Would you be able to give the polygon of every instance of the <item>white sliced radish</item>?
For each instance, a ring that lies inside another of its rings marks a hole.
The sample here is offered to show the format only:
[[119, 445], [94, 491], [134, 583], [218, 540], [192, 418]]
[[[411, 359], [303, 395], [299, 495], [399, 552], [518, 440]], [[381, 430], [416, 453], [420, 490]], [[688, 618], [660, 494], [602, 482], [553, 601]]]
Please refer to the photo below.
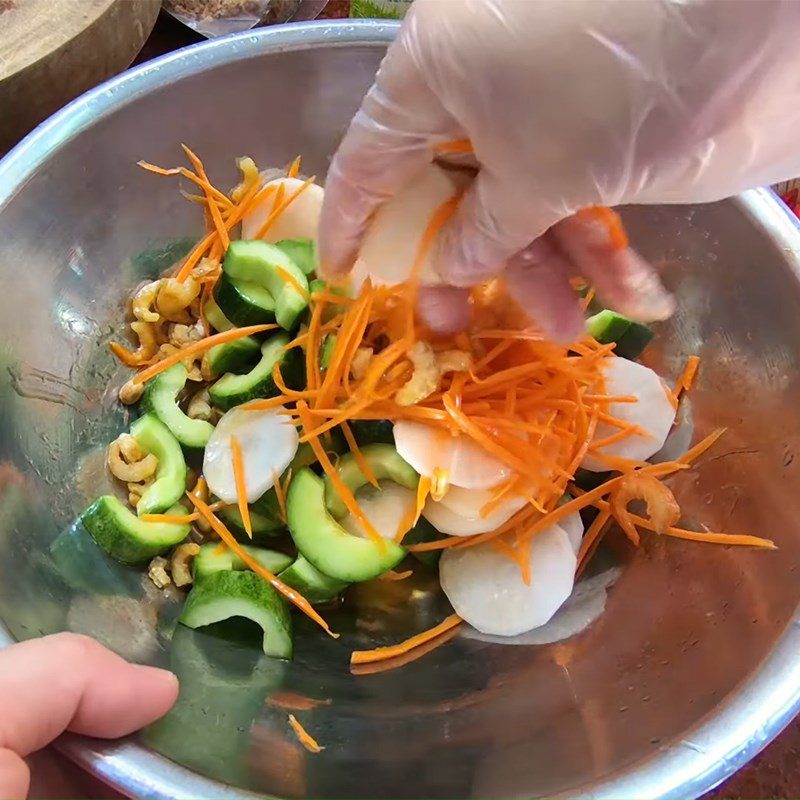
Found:
[[[611, 403], [608, 407], [608, 413], [622, 421], [636, 425], [650, 435], [646, 436], [635, 434], [601, 448], [601, 453], [636, 460], [646, 460], [661, 449], [675, 419], [675, 410], [670, 402], [661, 379], [654, 371], [636, 362], [617, 357], [605, 361], [606, 394], [610, 396], [634, 396], [639, 400], [635, 403]], [[604, 471], [609, 469], [609, 465], [596, 455], [589, 452], [580, 466], [591, 471]], [[620, 431], [620, 429], [602, 421], [597, 427], [594, 438], [595, 442]]]
[[[431, 163], [421, 171], [399, 192], [377, 210], [365, 234], [354, 270], [354, 280], [357, 284], [369, 275], [375, 284], [394, 284], [409, 278], [423, 236], [434, 212], [444, 203], [462, 191], [471, 180], [470, 174], [463, 171], [445, 170]], [[427, 249], [419, 274], [423, 283], [441, 283], [434, 267], [438, 244], [434, 241]]]
[[519, 565], [502, 553], [494, 549], [491, 542], [468, 548], [444, 550], [440, 560], [440, 580], [442, 588], [456, 611], [464, 620], [482, 633], [504, 636], [514, 636], [544, 625], [570, 596], [573, 587], [576, 558], [567, 535], [561, 527], [554, 525], [538, 533], [531, 538], [529, 555], [531, 568], [530, 586], [525, 584]]
[[299, 439], [296, 429], [287, 415], [279, 414], [283, 407], [266, 410], [245, 410], [241, 408], [233, 408], [221, 417], [205, 448], [203, 464], [203, 470], [210, 492], [226, 503], [235, 503], [237, 499], [231, 444], [231, 437], [235, 437], [242, 451], [247, 501], [253, 502], [263, 495], [273, 484], [274, 474], [281, 475], [288, 466], [297, 451]]
[[584, 532], [584, 525], [579, 512], [575, 512], [561, 519], [558, 524], [565, 532], [576, 555], [579, 551]]
[[471, 439], [464, 435], [453, 436], [448, 432], [419, 422], [402, 420], [394, 424], [394, 435], [397, 452], [422, 475], [432, 478], [436, 467], [447, 471], [449, 484], [469, 489], [491, 489], [512, 475], [512, 469], [489, 453]]
[[428, 498], [422, 514], [441, 533], [457, 536], [469, 536], [494, 530], [505, 522], [525, 505], [527, 501], [519, 495], [505, 496], [496, 508], [483, 518], [480, 513], [481, 508], [491, 500], [492, 494], [490, 490], [471, 490], [452, 485], [440, 502]]
[[[394, 539], [401, 521], [410, 514], [416, 503], [416, 492], [390, 481], [382, 481], [380, 490], [368, 485], [357, 492], [356, 499], [363, 513], [378, 533], [388, 539]], [[366, 536], [363, 526], [349, 513], [338, 522], [352, 535]]]
[[[266, 242], [276, 242], [288, 239], [308, 239], [317, 240], [319, 220], [325, 190], [319, 185], [311, 184], [294, 200], [281, 213], [273, 222], [263, 237]], [[272, 194], [251, 209], [242, 221], [242, 239], [255, 239], [259, 230], [274, 208], [276, 195]], [[284, 200], [291, 198], [302, 186], [304, 181], [297, 178], [277, 178], [264, 185], [284, 186]]]

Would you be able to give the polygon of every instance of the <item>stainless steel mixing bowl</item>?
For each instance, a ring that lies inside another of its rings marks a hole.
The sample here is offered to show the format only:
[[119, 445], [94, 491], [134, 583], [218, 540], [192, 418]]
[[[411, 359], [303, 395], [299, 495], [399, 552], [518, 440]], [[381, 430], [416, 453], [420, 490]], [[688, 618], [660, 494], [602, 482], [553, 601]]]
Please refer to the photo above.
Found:
[[[331, 618], [343, 636], [337, 643], [299, 624], [297, 656], [291, 664], [260, 659], [256, 647], [174, 625], [176, 604], [160, 602], [141, 586], [140, 575], [98, 556], [69, 524], [104, 485], [102, 448], [127, 422], [114, 397], [123, 376], [105, 346], [122, 329], [121, 300], [143, 275], [154, 275], [199, 233], [197, 210], [179, 196], [174, 182], [146, 174], [134, 165], [140, 157], [167, 166], [179, 160], [182, 140], [202, 154], [213, 178], [222, 184], [235, 182], [234, 156], [251, 153], [261, 165], [282, 164], [302, 152], [306, 171], [321, 175], [396, 28], [366, 21], [276, 28], [191, 47], [125, 74], [83, 97], [38, 129], [0, 164], [0, 620], [0, 641], [69, 628], [92, 633], [129, 657], [172, 666], [183, 679], [180, 704], [163, 723], [126, 742], [63, 739], [64, 750], [128, 794], [155, 798], [240, 796], [248, 792], [329, 797], [451, 797], [484, 796], [688, 797], [700, 794], [744, 763], [789, 721], [800, 701], [800, 633], [797, 628], [800, 497], [799, 226], [771, 194], [760, 190], [713, 206], [630, 209], [625, 217], [637, 246], [659, 266], [680, 300], [678, 315], [661, 329], [650, 359], [667, 375], [675, 375], [689, 352], [702, 355], [702, 373], [691, 405], [697, 434], [727, 425], [725, 440], [675, 485], [689, 521], [718, 529], [767, 535], [780, 543], [778, 552], [756, 552], [647, 537], [641, 550], [617, 552], [626, 564], [601, 617], [584, 632], [555, 645], [507, 647], [460, 637], [412, 665], [379, 675], [352, 677], [345, 666], [350, 648], [376, 639], [396, 640], [442, 616], [441, 599], [421, 585], [412, 595], [399, 583], [361, 592]], [[298, 747], [286, 723], [287, 708], [296, 706], [326, 749], [313, 757]]]

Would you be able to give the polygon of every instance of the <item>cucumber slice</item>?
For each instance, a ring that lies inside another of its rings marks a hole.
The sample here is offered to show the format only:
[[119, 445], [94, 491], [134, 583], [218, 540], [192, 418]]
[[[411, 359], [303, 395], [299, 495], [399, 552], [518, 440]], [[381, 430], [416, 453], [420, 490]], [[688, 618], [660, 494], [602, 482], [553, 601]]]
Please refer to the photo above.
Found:
[[606, 309], [588, 318], [586, 322], [587, 331], [601, 344], [616, 342], [615, 353], [619, 356], [632, 360], [639, 357], [654, 336], [654, 332], [646, 325], [632, 321], [619, 313]]
[[[142, 563], [165, 552], [182, 541], [190, 533], [190, 525], [153, 522], [144, 522], [135, 515], [116, 496], [107, 495], [99, 497], [81, 516], [82, 522], [94, 540], [107, 554], [124, 563], [133, 564]], [[187, 514], [186, 509], [181, 505], [176, 505], [169, 509], [170, 514]]]
[[330, 365], [336, 342], [336, 334], [327, 334], [323, 340], [320, 349], [320, 367], [323, 369], [327, 369]]
[[323, 603], [331, 601], [342, 592], [349, 584], [326, 575], [319, 571], [303, 556], [299, 556], [290, 566], [282, 571], [278, 576], [283, 582], [300, 593], [311, 603]]
[[[226, 253], [223, 265], [223, 273], [227, 275], [235, 285], [241, 287], [244, 283], [261, 287], [267, 291], [274, 301], [275, 319], [280, 326], [287, 330], [292, 330], [301, 314], [307, 306], [308, 280], [303, 272], [284, 251], [275, 246], [260, 240], [248, 241], [239, 240], [231, 243]], [[225, 307], [217, 297], [219, 304], [227, 314]], [[237, 321], [228, 314], [232, 321]]]
[[[393, 446], [385, 444], [373, 444], [361, 448], [361, 453], [378, 481], [388, 480], [410, 489], [416, 489], [419, 481], [419, 475], [408, 463], [401, 458]], [[351, 453], [341, 458], [337, 469], [342, 480], [353, 494], [369, 482]], [[347, 514], [347, 509], [330, 480], [325, 477], [325, 505], [333, 518], [340, 519]]]
[[260, 352], [261, 344], [256, 338], [249, 336], [230, 342], [217, 345], [208, 351], [208, 365], [213, 375], [218, 376], [228, 372], [235, 373], [245, 372], [252, 367]]
[[364, 581], [374, 578], [397, 565], [405, 555], [405, 550], [389, 539], [383, 544], [349, 534], [329, 513], [325, 505], [325, 483], [307, 467], [297, 472], [290, 485], [287, 500], [288, 523], [292, 537], [299, 551], [314, 567], [331, 577], [347, 582]]
[[354, 436], [359, 446], [364, 446], [377, 443], [388, 444], [394, 446], [395, 443], [393, 430], [394, 424], [389, 420], [355, 420], [349, 423]]
[[206, 301], [203, 309], [206, 319], [211, 326], [218, 332], [224, 332], [232, 329], [236, 326], [228, 320], [212, 296]]
[[245, 326], [264, 323], [270, 323], [275, 321], [275, 304], [271, 294], [262, 287], [251, 283], [235, 282], [223, 273], [218, 282], [214, 294], [214, 298], [225, 316], [236, 326]]
[[316, 272], [318, 268], [318, 257], [316, 245], [314, 241], [310, 239], [287, 239], [275, 243], [275, 246], [284, 252], [306, 276], [310, 276]]
[[187, 467], [179, 442], [169, 429], [153, 412], [146, 414], [135, 421], [130, 428], [131, 434], [145, 451], [154, 454], [158, 459], [158, 467], [156, 471], [154, 483], [144, 492], [137, 506], [137, 514], [160, 513], [165, 511], [182, 497], [186, 489]]
[[147, 382], [141, 402], [141, 410], [146, 413], [151, 412], [165, 425], [182, 446], [193, 448], [204, 448], [214, 428], [208, 421], [189, 418], [177, 404], [177, 396], [184, 388], [187, 378], [187, 371], [183, 363], [178, 363]]
[[179, 622], [191, 628], [198, 628], [234, 617], [243, 617], [257, 623], [264, 630], [263, 649], [265, 654], [272, 657], [290, 659], [292, 654], [291, 618], [286, 602], [269, 583], [251, 571], [220, 571], [209, 575], [195, 585], [188, 595]]
[[281, 393], [274, 382], [273, 371], [276, 364], [280, 365], [282, 377], [290, 388], [301, 388], [304, 377], [304, 365], [299, 347], [288, 350], [283, 349], [290, 339], [286, 334], [278, 334], [269, 339], [261, 345], [261, 359], [249, 372], [242, 375], [226, 374], [210, 387], [209, 392], [212, 403], [225, 411], [254, 399], [276, 396]]
[[238, 541], [245, 542], [253, 541], [257, 543], [265, 539], [273, 538], [285, 530], [285, 523], [281, 520], [262, 514], [250, 507], [250, 519], [253, 535], [252, 540], [246, 530], [240, 512], [236, 506], [232, 505], [220, 510], [219, 516], [234, 535]]
[[[237, 555], [227, 548], [222, 552], [218, 552], [220, 548], [219, 544], [213, 542], [202, 545], [199, 553], [193, 561], [193, 571], [195, 579], [202, 579], [217, 572], [228, 570], [242, 571], [248, 569], [244, 562]], [[292, 557], [277, 551], [244, 545], [243, 550], [265, 568], [274, 574], [281, 572], [291, 565], [293, 561]]]

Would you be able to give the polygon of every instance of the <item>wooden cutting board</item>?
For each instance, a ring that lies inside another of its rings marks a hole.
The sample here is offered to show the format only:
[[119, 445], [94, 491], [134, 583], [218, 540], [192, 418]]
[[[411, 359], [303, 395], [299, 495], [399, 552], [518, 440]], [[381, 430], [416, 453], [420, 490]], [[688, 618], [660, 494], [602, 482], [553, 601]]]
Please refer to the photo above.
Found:
[[125, 68], [131, 63], [155, 24], [161, 0], [0, 0], [0, 156], [37, 124], [75, 97]]

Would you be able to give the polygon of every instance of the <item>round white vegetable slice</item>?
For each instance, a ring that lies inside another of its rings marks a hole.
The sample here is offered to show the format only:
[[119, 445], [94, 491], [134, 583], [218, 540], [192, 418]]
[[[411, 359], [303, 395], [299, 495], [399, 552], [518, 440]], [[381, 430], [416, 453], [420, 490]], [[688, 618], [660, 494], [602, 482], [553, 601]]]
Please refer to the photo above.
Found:
[[[416, 492], [391, 481], [382, 481], [380, 490], [368, 485], [357, 492], [356, 497], [359, 506], [376, 531], [384, 537], [393, 540], [397, 533], [400, 522], [410, 514], [416, 503]], [[349, 513], [338, 522], [351, 534], [361, 536], [367, 535], [360, 523]]]
[[[635, 396], [639, 400], [635, 403], [611, 403], [607, 412], [623, 421], [636, 425], [650, 435], [646, 436], [635, 434], [601, 448], [601, 453], [636, 460], [646, 460], [661, 449], [675, 419], [675, 410], [671, 404], [661, 379], [654, 371], [636, 362], [620, 357], [607, 359], [605, 364], [606, 392], [609, 396]], [[602, 459], [589, 452], [580, 466], [591, 471], [605, 471], [610, 468]], [[594, 440], [599, 440], [618, 432], [620, 428], [601, 422], [596, 429]]]
[[[316, 242], [320, 215], [325, 189], [315, 184], [311, 184], [275, 219], [262, 239], [268, 242], [276, 242], [288, 239], [310, 239]], [[272, 194], [251, 209], [242, 221], [242, 239], [254, 239], [274, 207], [275, 194]], [[284, 200], [292, 197], [305, 182], [297, 178], [280, 178], [268, 182], [264, 185], [284, 185]]]
[[584, 527], [582, 519], [579, 512], [575, 512], [563, 518], [557, 523], [565, 532], [576, 555], [579, 551], [584, 532]]
[[467, 536], [492, 531], [504, 523], [528, 502], [518, 495], [504, 497], [496, 508], [483, 518], [480, 513], [481, 508], [491, 499], [492, 493], [488, 490], [471, 490], [452, 485], [440, 502], [429, 497], [423, 510], [423, 516], [441, 533], [457, 536]]
[[398, 454], [422, 475], [432, 478], [436, 467], [447, 471], [449, 484], [469, 489], [490, 489], [507, 479], [512, 473], [512, 469], [489, 453], [467, 436], [453, 436], [446, 431], [415, 421], [402, 420], [395, 423], [393, 431]]
[[[421, 171], [400, 191], [378, 209], [366, 232], [354, 270], [354, 281], [359, 284], [368, 276], [377, 284], [395, 284], [407, 279], [414, 264], [422, 237], [435, 211], [444, 203], [462, 191], [472, 178], [464, 171], [445, 170], [432, 163]], [[427, 250], [419, 274], [423, 283], [433, 284], [441, 282], [434, 268], [433, 261], [437, 252], [435, 241]]]
[[293, 458], [298, 448], [298, 434], [289, 416], [277, 413], [284, 408], [280, 406], [269, 410], [245, 410], [237, 407], [224, 414], [219, 421], [206, 446], [204, 453], [203, 470], [210, 492], [226, 503], [236, 503], [237, 496], [232, 457], [231, 437], [235, 437], [241, 449], [245, 476], [247, 502], [254, 502], [273, 486], [274, 474], [281, 475]]
[[519, 565], [493, 547], [490, 542], [464, 549], [447, 549], [443, 551], [439, 565], [441, 586], [457, 613], [468, 623], [482, 633], [513, 637], [547, 623], [572, 592], [576, 562], [575, 554], [566, 533], [556, 524], [531, 537], [529, 554], [531, 569], [530, 586], [524, 583]]

